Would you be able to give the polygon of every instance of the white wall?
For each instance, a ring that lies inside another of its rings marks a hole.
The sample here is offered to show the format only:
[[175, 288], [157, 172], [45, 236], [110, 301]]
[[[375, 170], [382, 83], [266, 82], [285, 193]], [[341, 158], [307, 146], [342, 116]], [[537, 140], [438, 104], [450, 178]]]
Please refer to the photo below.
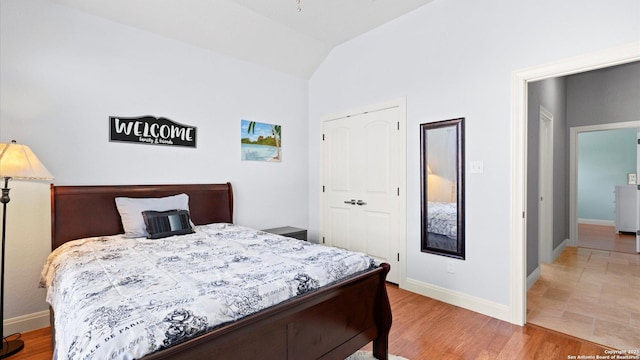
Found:
[[[230, 181], [235, 188], [235, 223], [260, 228], [289, 225], [307, 228], [308, 149], [307, 144], [307, 81], [220, 55], [92, 16], [45, 0], [2, 0], [0, 4], [0, 142], [15, 140], [30, 146], [56, 178], [55, 183], [60, 185], [190, 183]], [[29, 184], [12, 181], [12, 199], [8, 211], [7, 273], [5, 319], [36, 313], [47, 309], [43, 289], [37, 289], [39, 275], [50, 244], [48, 185], [40, 183]], [[150, 115], [167, 117], [178, 122], [198, 127], [197, 149], [108, 142], [108, 119], [110, 115], [127, 116]], [[240, 161], [240, 119], [282, 124], [283, 158], [281, 163]]]
[[[511, 73], [516, 70], [640, 40], [640, 3], [636, 0], [562, 1], [542, 0], [533, 2], [505, 0], [438, 0], [334, 49], [311, 79], [309, 86], [309, 124], [310, 234], [317, 237], [319, 216], [318, 209], [319, 190], [320, 118], [324, 115], [404, 96], [407, 100], [407, 280], [483, 303], [505, 314], [509, 311], [510, 242], [519, 240], [510, 238], [510, 97]], [[466, 165], [466, 261], [456, 261], [456, 274], [446, 274], [446, 258], [420, 252], [419, 123], [466, 117], [466, 162], [483, 160], [484, 174], [471, 174]]]

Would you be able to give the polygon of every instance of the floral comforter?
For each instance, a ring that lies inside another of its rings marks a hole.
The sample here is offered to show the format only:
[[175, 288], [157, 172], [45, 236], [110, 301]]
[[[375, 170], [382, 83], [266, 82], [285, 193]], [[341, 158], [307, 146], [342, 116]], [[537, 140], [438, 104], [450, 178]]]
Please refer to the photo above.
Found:
[[135, 359], [199, 335], [230, 322], [375, 266], [371, 258], [362, 254], [284, 237], [229, 224], [198, 225], [194, 234], [152, 240], [144, 238], [128, 239], [120, 235], [82, 239], [66, 243], [51, 253], [42, 271], [41, 286], [48, 288], [46, 299], [55, 311], [56, 343], [53, 359]]

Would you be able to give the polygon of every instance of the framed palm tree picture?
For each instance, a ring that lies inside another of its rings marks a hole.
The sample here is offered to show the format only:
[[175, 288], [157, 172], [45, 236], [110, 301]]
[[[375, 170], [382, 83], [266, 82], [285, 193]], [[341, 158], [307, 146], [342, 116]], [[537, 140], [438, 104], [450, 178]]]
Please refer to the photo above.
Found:
[[281, 126], [277, 125], [252, 121], [246, 120], [241, 120], [241, 160], [259, 161], [280, 162], [282, 158], [281, 144]]

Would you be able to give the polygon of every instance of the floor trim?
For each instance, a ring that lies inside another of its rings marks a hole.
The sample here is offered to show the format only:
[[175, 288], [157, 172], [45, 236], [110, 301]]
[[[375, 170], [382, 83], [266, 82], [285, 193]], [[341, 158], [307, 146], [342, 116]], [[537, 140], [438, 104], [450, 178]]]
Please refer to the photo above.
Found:
[[554, 262], [560, 255], [568, 245], [570, 242], [570, 240], [569, 239], [565, 239], [553, 250], [552, 254], [552, 258], [551, 262]]
[[3, 323], [3, 332], [6, 337], [9, 334], [26, 332], [50, 326], [49, 310], [24, 315], [4, 320]]
[[541, 267], [539, 266], [528, 276], [526, 281], [527, 291], [531, 288], [540, 277], [541, 273]]
[[580, 224], [600, 225], [601, 226], [615, 226], [615, 222], [614, 220], [610, 220], [592, 219], [579, 218], [577, 222]]
[[410, 291], [425, 296], [453, 305], [504, 321], [509, 322], [511, 318], [511, 314], [509, 306], [490, 301], [480, 298], [434, 285], [425, 283], [414, 279], [406, 279], [404, 290]]

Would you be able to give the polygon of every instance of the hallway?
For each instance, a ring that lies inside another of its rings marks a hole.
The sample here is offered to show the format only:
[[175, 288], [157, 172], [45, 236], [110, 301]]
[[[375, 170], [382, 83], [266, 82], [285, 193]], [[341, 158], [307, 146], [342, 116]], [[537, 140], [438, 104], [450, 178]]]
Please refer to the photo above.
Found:
[[620, 350], [638, 349], [640, 344], [640, 255], [578, 247], [567, 247], [552, 264], [542, 264], [540, 277], [527, 293], [527, 322]]

